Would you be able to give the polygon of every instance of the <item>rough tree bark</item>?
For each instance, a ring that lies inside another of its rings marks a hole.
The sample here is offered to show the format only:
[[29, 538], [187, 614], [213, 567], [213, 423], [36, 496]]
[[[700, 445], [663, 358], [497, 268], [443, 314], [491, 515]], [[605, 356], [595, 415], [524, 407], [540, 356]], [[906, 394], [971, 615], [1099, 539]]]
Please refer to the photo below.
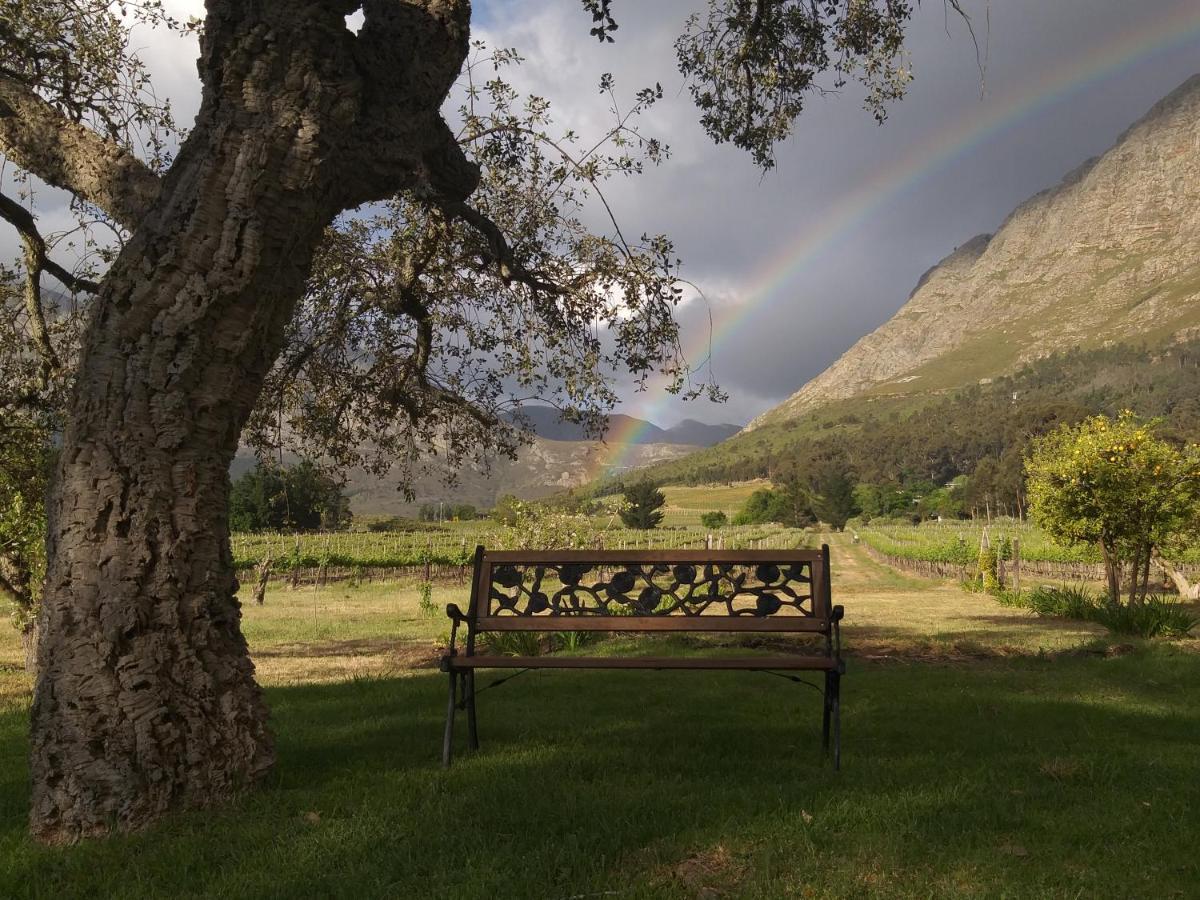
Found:
[[[409, 188], [450, 202], [468, 197], [478, 180], [437, 113], [467, 53], [469, 7], [463, 2], [376, 0], [363, 5], [366, 24], [355, 36], [343, 20], [359, 3], [209, 0], [199, 65], [204, 95], [197, 124], [159, 188], [125, 191], [110, 212], [133, 225], [130, 238], [102, 284], [87, 333], [50, 507], [49, 570], [40, 621], [39, 667], [32, 716], [32, 831], [46, 842], [141, 827], [173, 808], [220, 803], [261, 778], [275, 760], [266, 712], [243, 637], [227, 525], [228, 467], [265, 375], [277, 354], [323, 229], [341, 210]], [[38, 137], [63, 123], [33, 124], [34, 136], [0, 130], [0, 148], [52, 183], [95, 198], [95, 167], [73, 168], [66, 153], [50, 154], [39, 167]]]

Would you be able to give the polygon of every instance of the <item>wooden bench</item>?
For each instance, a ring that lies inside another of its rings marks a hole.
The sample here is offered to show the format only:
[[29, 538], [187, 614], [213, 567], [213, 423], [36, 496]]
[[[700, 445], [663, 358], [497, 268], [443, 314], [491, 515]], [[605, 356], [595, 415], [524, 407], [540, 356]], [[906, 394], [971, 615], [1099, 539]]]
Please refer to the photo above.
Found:
[[[785, 673], [810, 671], [823, 673], [823, 748], [828, 754], [832, 727], [834, 768], [840, 767], [840, 680], [846, 669], [840, 655], [839, 623], [844, 609], [831, 603], [828, 546], [819, 550], [629, 551], [476, 551], [470, 603], [466, 614], [454, 603], [446, 606], [452, 625], [448, 650], [440, 666], [450, 679], [442, 763], [450, 766], [456, 710], [466, 710], [470, 748], [478, 749], [475, 673], [479, 669], [719, 669]], [[725, 633], [763, 635], [798, 634], [813, 636], [815, 645], [795, 654], [694, 657], [608, 656], [601, 657], [484, 655], [477, 652], [480, 634], [503, 632], [583, 632]], [[467, 630], [462, 653], [455, 645], [459, 626]]]

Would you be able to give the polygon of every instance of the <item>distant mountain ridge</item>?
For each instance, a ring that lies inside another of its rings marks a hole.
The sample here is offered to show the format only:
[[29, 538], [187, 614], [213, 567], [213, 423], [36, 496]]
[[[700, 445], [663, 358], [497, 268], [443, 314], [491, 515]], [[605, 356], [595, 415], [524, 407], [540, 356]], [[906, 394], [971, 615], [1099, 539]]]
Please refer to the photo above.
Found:
[[[586, 438], [579, 425], [560, 421], [558, 409], [541, 405], [527, 405], [522, 408], [525, 424], [536, 434], [531, 443], [520, 449], [516, 460], [496, 459], [488, 472], [470, 465], [456, 472], [454, 485], [447, 486], [444, 473], [432, 472], [418, 477], [412, 486], [415, 494], [413, 502], [406, 501], [394, 478], [357, 471], [349, 472], [346, 490], [354, 515], [412, 515], [422, 503], [441, 501], [472, 504], [483, 510], [492, 507], [501, 495], [512, 494], [522, 499], [537, 499], [577, 487], [618, 465], [620, 471], [669, 461], [714, 444], [740, 431], [737, 425], [710, 425], [689, 419], [665, 429], [645, 421], [620, 414], [609, 415], [608, 442]], [[241, 452], [235, 460], [230, 474], [234, 477], [253, 467], [254, 459], [248, 451]]]
[[[653, 423], [623, 414], [609, 414], [606, 437], [617, 435], [633, 444], [676, 444], [706, 447], [724, 440], [741, 430], [740, 426], [729, 424], [707, 424], [688, 418], [669, 428], [663, 428]], [[580, 425], [571, 422], [561, 421], [557, 408], [535, 404], [526, 404], [521, 407], [519, 413], [512, 413], [505, 417], [511, 422], [520, 421], [541, 438], [559, 441], [582, 441], [591, 440]]]
[[852, 398], [874, 400], [930, 395], [991, 379], [1055, 352], [1137, 340], [1166, 345], [1200, 333], [1200, 145], [1200, 78], [1197, 74], [1167, 96], [1120, 136], [1110, 151], [1077, 167], [1058, 184], [1020, 204], [993, 235], [979, 235], [964, 243], [923, 275], [902, 308], [886, 323], [857, 342], [841, 358], [781, 404], [750, 422], [746, 431], [795, 419], [832, 402]]

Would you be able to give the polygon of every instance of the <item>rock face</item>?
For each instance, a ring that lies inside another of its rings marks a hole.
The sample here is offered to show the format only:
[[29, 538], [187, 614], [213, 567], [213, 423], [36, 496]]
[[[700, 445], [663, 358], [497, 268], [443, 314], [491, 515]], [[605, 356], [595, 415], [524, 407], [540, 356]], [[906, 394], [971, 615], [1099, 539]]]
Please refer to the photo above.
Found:
[[421, 503], [440, 500], [472, 504], [482, 509], [490, 508], [503, 494], [512, 494], [522, 499], [537, 499], [585, 484], [608, 470], [613, 463], [636, 468], [681, 457], [698, 450], [699, 446], [670, 443], [643, 443], [627, 448], [595, 441], [559, 441], [538, 437], [520, 451], [516, 460], [497, 459], [489, 472], [466, 467], [458, 471], [456, 483], [449, 487], [438, 475], [421, 476], [414, 485], [415, 497], [412, 503], [406, 502], [393, 479], [376, 477], [360, 472], [351, 473], [346, 489], [355, 516], [383, 515], [413, 515]]
[[1198, 74], [1172, 92], [1122, 135], [1107, 153], [1078, 167], [1054, 187], [1032, 197], [1013, 212], [994, 235], [973, 237], [925, 274], [896, 316], [859, 341], [828, 369], [779, 406], [754, 420], [747, 428], [797, 417], [829, 402], [854, 397], [925, 393], [958, 387], [1013, 370], [1031, 359], [1074, 347], [1095, 347], [1111, 341], [1167, 342], [1195, 331], [1200, 321], [1200, 81]]

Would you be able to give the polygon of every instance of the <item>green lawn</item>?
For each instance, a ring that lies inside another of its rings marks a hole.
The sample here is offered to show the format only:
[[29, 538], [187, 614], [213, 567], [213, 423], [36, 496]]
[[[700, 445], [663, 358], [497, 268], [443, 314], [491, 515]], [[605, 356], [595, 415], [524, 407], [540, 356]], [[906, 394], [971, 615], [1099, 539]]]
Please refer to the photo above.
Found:
[[[273, 712], [281, 762], [267, 785], [230, 809], [179, 815], [147, 833], [55, 851], [26, 839], [25, 699], [19, 683], [0, 715], [0, 897], [450, 897], [1067, 897], [1194, 896], [1200, 880], [1200, 705], [1197, 642], [1120, 644], [1086, 629], [1064, 632], [975, 596], [907, 578], [874, 586], [873, 570], [850, 548], [839, 545], [852, 658], [844, 689], [845, 762], [839, 775], [821, 763], [818, 693], [759, 673], [535, 672], [480, 696], [481, 752], [461, 752], [449, 773], [438, 766], [446, 682], [427, 665], [442, 625], [415, 612], [416, 592], [379, 586], [270, 593], [266, 607], [247, 609], [247, 628]], [[966, 657], [953, 652], [967, 632], [983, 652]], [[913, 612], [879, 652], [886, 622]], [[923, 606], [908, 601], [921, 586], [928, 591]], [[440, 606], [459, 588], [434, 594]]]

